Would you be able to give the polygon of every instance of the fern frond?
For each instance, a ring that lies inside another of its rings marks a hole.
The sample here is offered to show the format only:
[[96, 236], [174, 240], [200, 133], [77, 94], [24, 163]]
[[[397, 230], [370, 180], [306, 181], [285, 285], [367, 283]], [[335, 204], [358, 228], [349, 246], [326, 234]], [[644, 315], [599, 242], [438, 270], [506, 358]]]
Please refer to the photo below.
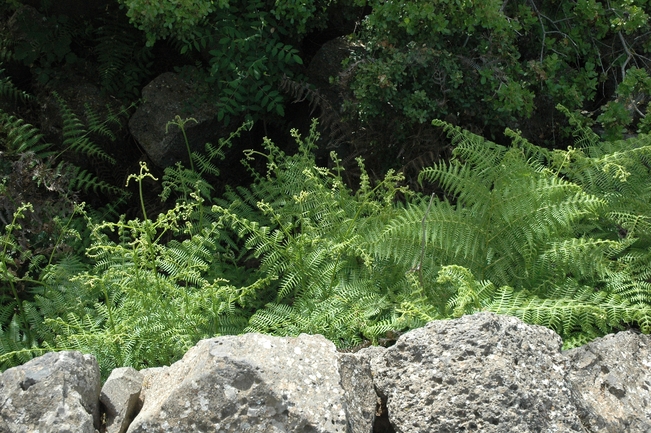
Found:
[[4, 143], [5, 152], [14, 155], [27, 152], [33, 152], [40, 158], [45, 158], [53, 153], [47, 150], [52, 146], [43, 141], [43, 136], [38, 129], [21, 119], [0, 110], [0, 143]]
[[572, 112], [561, 104], [559, 104], [555, 107], [567, 117], [569, 122], [574, 127], [573, 134], [576, 139], [576, 143], [577, 147], [584, 148], [593, 147], [599, 142], [600, 138], [587, 124], [588, 120], [577, 112]]
[[310, 116], [318, 109], [318, 119], [322, 130], [325, 131], [329, 142], [327, 147], [331, 148], [336, 147], [341, 143], [345, 141], [350, 134], [346, 127], [346, 123], [341, 120], [339, 111], [311, 85], [306, 82], [301, 82], [291, 79], [284, 75], [280, 82], [279, 89], [293, 98], [292, 103], [300, 103], [305, 101], [309, 102]]
[[490, 200], [490, 184], [486, 185], [478, 172], [471, 166], [453, 161], [449, 163], [442, 161], [432, 167], [424, 168], [420, 173], [418, 178], [421, 183], [425, 180], [431, 182], [436, 182], [453, 198], [457, 199], [460, 205], [464, 206], [477, 203], [488, 204]]
[[553, 281], [560, 279], [567, 275], [572, 275], [576, 280], [589, 281], [596, 279], [605, 280], [613, 274], [614, 266], [613, 259], [632, 245], [633, 241], [616, 241], [587, 238], [571, 238], [549, 243], [546, 250], [539, 255], [531, 268], [530, 278], [534, 281], [540, 281], [546, 279]]
[[[115, 159], [90, 139], [89, 135], [91, 131], [87, 128], [78, 116], [71, 110], [63, 99], [56, 93], [52, 93], [58, 102], [60, 111], [63, 119], [63, 141], [64, 151], [70, 150], [83, 155], [99, 158], [111, 164], [116, 164]], [[93, 127], [93, 132], [104, 132], [107, 130], [95, 124]]]
[[437, 283], [442, 284], [452, 284], [455, 288], [456, 294], [449, 299], [446, 306], [452, 311], [452, 317], [457, 318], [470, 313], [481, 310], [482, 308], [493, 295], [496, 290], [495, 286], [491, 282], [487, 281], [480, 282], [476, 281], [468, 269], [460, 266], [450, 265], [452, 266], [444, 266], [439, 272]]
[[[220, 172], [219, 168], [212, 162], [212, 158], [195, 153], [192, 153], [192, 158], [195, 165], [195, 169], [201, 174], [206, 174], [214, 176], [219, 176]], [[224, 153], [217, 153], [214, 155], [224, 156]]]
[[[177, 194], [185, 201], [192, 200], [191, 195], [196, 191], [207, 200], [211, 198], [211, 194], [214, 189], [209, 183], [204, 180], [202, 173], [196, 170], [191, 170], [186, 168], [179, 162], [172, 166], [166, 167], [164, 171], [163, 182], [163, 191], [160, 198], [164, 201], [168, 199], [173, 192]], [[199, 159], [196, 167], [201, 167], [203, 163]]]
[[634, 278], [627, 272], [619, 272], [612, 275], [607, 280], [607, 287], [611, 293], [615, 293], [633, 305], [644, 306], [651, 306], [651, 285], [650, 281]]
[[17, 88], [13, 83], [9, 77], [3, 76], [5, 71], [2, 67], [2, 61], [0, 61], [0, 98], [12, 101], [14, 103], [20, 102], [24, 103], [32, 101], [35, 98], [30, 94]]
[[117, 137], [111, 129], [111, 127], [115, 127], [119, 128], [123, 125], [119, 117], [125, 113], [125, 109], [117, 113], [114, 112], [112, 108], [108, 104], [105, 106], [106, 112], [101, 115], [88, 104], [84, 104], [84, 115], [86, 120], [88, 132], [110, 139], [111, 141], [115, 141]]
[[70, 188], [73, 190], [80, 190], [86, 192], [92, 191], [95, 193], [114, 194], [118, 196], [122, 194], [123, 190], [105, 181], [100, 179], [94, 174], [86, 170], [73, 166], [67, 166], [67, 170], [71, 175]]
[[96, 29], [97, 44], [94, 50], [97, 56], [100, 81], [103, 90], [121, 99], [132, 99], [139, 96], [139, 89], [143, 80], [149, 75], [153, 62], [153, 54], [151, 48], [147, 47], [143, 35], [126, 22], [106, 21]]

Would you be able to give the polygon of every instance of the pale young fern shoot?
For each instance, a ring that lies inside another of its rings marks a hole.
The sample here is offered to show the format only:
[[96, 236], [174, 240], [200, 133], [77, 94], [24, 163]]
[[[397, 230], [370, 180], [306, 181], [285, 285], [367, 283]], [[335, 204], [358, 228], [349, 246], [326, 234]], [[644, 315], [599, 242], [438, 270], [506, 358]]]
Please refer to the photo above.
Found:
[[[56, 336], [55, 347], [79, 350], [97, 355], [104, 375], [117, 366], [128, 365], [138, 368], [168, 364], [174, 361], [200, 339], [231, 331], [241, 292], [222, 278], [209, 275], [212, 262], [215, 258], [220, 235], [219, 225], [215, 222], [197, 229], [193, 227], [192, 216], [200, 202], [196, 201], [177, 204], [171, 209], [152, 220], [148, 219], [127, 221], [123, 216], [116, 222], [97, 222], [87, 219], [93, 241], [86, 254], [94, 263], [93, 269], [76, 275], [70, 281], [71, 286], [91, 294], [95, 302], [61, 316], [46, 318], [45, 324]], [[132, 178], [140, 184], [149, 174], [143, 166], [141, 174]]]

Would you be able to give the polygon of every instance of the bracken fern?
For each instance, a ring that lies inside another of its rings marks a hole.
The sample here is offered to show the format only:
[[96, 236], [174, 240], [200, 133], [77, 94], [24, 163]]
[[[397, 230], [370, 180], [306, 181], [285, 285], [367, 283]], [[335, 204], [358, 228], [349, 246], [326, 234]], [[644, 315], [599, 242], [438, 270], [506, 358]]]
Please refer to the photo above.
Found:
[[[590, 146], [580, 153], [573, 149], [551, 152], [536, 148], [511, 130], [515, 145], [509, 148], [496, 145], [475, 135], [436, 120], [435, 125], [444, 127], [456, 146], [451, 160], [422, 170], [421, 181], [436, 182], [445, 193], [445, 199], [434, 199], [434, 203], [413, 202], [381, 232], [375, 251], [379, 256], [422, 269], [434, 269], [424, 281], [425, 285], [447, 284], [453, 287], [448, 290], [447, 313], [454, 316], [484, 310], [514, 315], [530, 323], [548, 326], [565, 338], [567, 348], [619, 328], [626, 323], [641, 327], [644, 332], [650, 332], [651, 300], [648, 279], [648, 246], [637, 236], [622, 235], [614, 216], [626, 213], [630, 222], [645, 219], [648, 212], [631, 204], [628, 195], [640, 185], [648, 185], [648, 171], [637, 167], [638, 176], [633, 185], [625, 185], [623, 174], [639, 164], [644, 166], [648, 150], [641, 150], [639, 144], [646, 139], [629, 140], [626, 146], [632, 146], [625, 165], [619, 153], [623, 142]], [[601, 147], [609, 147], [608, 151], [597, 151]]]

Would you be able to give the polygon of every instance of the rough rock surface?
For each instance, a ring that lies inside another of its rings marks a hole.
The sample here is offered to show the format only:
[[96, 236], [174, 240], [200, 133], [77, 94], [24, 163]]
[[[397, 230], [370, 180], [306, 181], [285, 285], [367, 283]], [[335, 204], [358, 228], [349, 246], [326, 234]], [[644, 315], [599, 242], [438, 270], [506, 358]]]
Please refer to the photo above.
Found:
[[338, 93], [343, 91], [343, 88], [331, 82], [331, 78], [336, 78], [345, 71], [341, 63], [350, 55], [353, 48], [345, 37], [339, 37], [324, 43], [321, 48], [317, 51], [307, 70], [307, 74], [312, 84], [316, 85], [319, 89], [330, 97], [330, 102], [338, 108], [342, 101]]
[[[178, 362], [152, 376], [143, 388], [144, 406], [129, 428], [128, 433], [209, 431], [230, 432], [288, 432], [301, 433], [370, 431], [373, 419], [363, 420], [363, 414], [351, 414], [349, 405], [341, 385], [337, 352], [334, 345], [323, 337], [303, 335], [296, 338], [277, 338], [256, 334], [248, 334], [237, 337], [222, 337], [201, 341]], [[365, 422], [366, 430], [352, 428]], [[374, 405], [370, 410], [372, 416]]]
[[124, 367], [113, 370], [101, 390], [100, 398], [106, 419], [106, 433], [125, 433], [138, 411], [140, 410], [139, 399], [143, 381], [143, 375], [136, 370], [130, 367]]
[[583, 399], [585, 408], [582, 415], [583, 421], [590, 432], [651, 432], [651, 336], [641, 335], [632, 331], [627, 331], [606, 336], [581, 347], [564, 352], [563, 356], [567, 359], [570, 366], [569, 379]]
[[341, 378], [341, 386], [343, 390], [349, 421], [351, 427], [350, 432], [371, 432], [373, 429], [373, 423], [376, 413], [377, 399], [377, 395], [374, 388], [368, 355], [361, 353], [342, 353], [338, 355], [339, 369], [339, 374]]
[[383, 355], [372, 360], [375, 388], [387, 398], [389, 417], [397, 433], [426, 433], [469, 431], [496, 432], [579, 432], [583, 429], [565, 379], [566, 374], [560, 352], [561, 338], [548, 328], [527, 325], [515, 318], [487, 313], [482, 313], [454, 320], [431, 322], [424, 327], [402, 335]]
[[[294, 339], [251, 334], [202, 340], [174, 365], [136, 371], [129, 368], [115, 369], [99, 395], [100, 372], [93, 357], [75, 352], [50, 353], [0, 375], [0, 433], [29, 432], [113, 432], [143, 432], [293, 432], [398, 433], [479, 431], [484, 432], [602, 432], [651, 433], [651, 336], [629, 331], [607, 336], [578, 349], [560, 352], [560, 337], [545, 328], [528, 325], [512, 317], [483, 313], [454, 320], [438, 321], [402, 335], [392, 348], [370, 347], [355, 353], [340, 353], [322, 336], [302, 335]], [[105, 425], [99, 426], [98, 406], [101, 397]], [[129, 425], [129, 407], [140, 411]]]
[[191, 84], [175, 73], [168, 72], [160, 75], [142, 89], [143, 104], [139, 107], [129, 120], [129, 130], [152, 161], [156, 165], [162, 168], [172, 165], [179, 161], [183, 161], [187, 164], [189, 159], [187, 149], [183, 135], [179, 128], [173, 125], [168, 126], [168, 122], [174, 121], [177, 115], [182, 119], [194, 118], [197, 122], [189, 121], [184, 125], [191, 151], [204, 151], [206, 142], [216, 143], [221, 134], [221, 129], [216, 117], [217, 111], [215, 107], [207, 103], [197, 104], [198, 95]]
[[[306, 71], [310, 83], [316, 87], [317, 92], [299, 97], [299, 94], [293, 93], [293, 97], [300, 99], [304, 96], [312, 103], [312, 109], [316, 106], [320, 107], [319, 130], [327, 148], [337, 147], [349, 137], [357, 127], [342, 115], [342, 107], [345, 100], [351, 100], [353, 96], [347, 84], [350, 78], [353, 68], [342, 66], [342, 61], [348, 57], [354, 48], [346, 38], [338, 37], [323, 44], [321, 48], [315, 54]], [[308, 121], [313, 117], [314, 113], [310, 110], [308, 114]], [[345, 150], [340, 148], [339, 152]]]
[[34, 433], [39, 432], [76, 433], [94, 433], [99, 426], [99, 410], [100, 376], [99, 367], [94, 357], [76, 352], [51, 352], [32, 360], [21, 366], [9, 369], [0, 375], [0, 433]]

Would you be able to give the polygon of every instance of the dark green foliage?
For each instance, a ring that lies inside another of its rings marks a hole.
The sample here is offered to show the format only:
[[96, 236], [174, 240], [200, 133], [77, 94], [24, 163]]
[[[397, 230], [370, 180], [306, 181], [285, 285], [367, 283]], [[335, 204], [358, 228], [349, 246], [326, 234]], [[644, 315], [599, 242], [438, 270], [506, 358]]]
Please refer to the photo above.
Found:
[[220, 9], [218, 15], [212, 20], [206, 22], [204, 27], [198, 27], [186, 46], [210, 51], [210, 67], [205, 78], [211, 89], [218, 97], [218, 117], [227, 123], [231, 117], [243, 114], [262, 116], [270, 112], [282, 116], [284, 112], [284, 98], [277, 88], [280, 78], [284, 75], [293, 75], [291, 65], [302, 64], [298, 50], [281, 39], [281, 31], [277, 31], [279, 25], [270, 13], [265, 10], [265, 1], [250, 1], [242, 3], [233, 3], [228, 8]]
[[283, 116], [285, 111], [285, 100], [278, 87], [283, 76], [295, 76], [297, 69], [303, 63], [293, 37], [299, 38], [324, 22], [319, 19], [325, 12], [325, 7], [303, 2], [299, 5], [261, 0], [249, 1], [223, 1], [217, 2], [197, 0], [171, 5], [134, 0], [122, 2], [128, 6], [127, 13], [132, 23], [145, 32], [150, 46], [158, 39], [171, 38], [181, 54], [199, 53], [210, 64], [206, 67], [187, 68], [208, 100], [215, 103], [218, 108], [218, 118], [227, 125], [231, 119], [244, 118], [264, 118], [269, 115]]
[[[103, 138], [115, 141], [115, 136], [111, 128], [121, 127], [121, 116], [125, 114], [126, 109], [115, 114], [108, 105], [106, 119], [102, 119], [90, 107], [86, 106], [84, 121], [69, 108], [65, 101], [58, 94], [53, 93], [58, 102], [63, 122], [63, 141], [58, 155], [68, 156], [74, 154], [89, 158], [95, 158], [101, 160], [108, 165], [116, 165], [116, 160], [102, 147], [93, 138]], [[100, 192], [107, 194], [113, 194], [119, 197], [125, 193], [123, 189], [98, 178], [95, 174], [74, 164], [66, 164], [71, 180], [71, 189], [76, 190]]]
[[91, 30], [88, 24], [64, 15], [56, 16], [45, 16], [30, 8], [23, 8], [17, 12], [16, 22], [19, 35], [12, 40], [13, 59], [31, 67], [35, 78], [41, 83], [46, 83], [53, 78], [57, 72], [55, 68], [76, 63], [79, 59], [72, 49], [72, 45], [75, 40], [86, 39]]
[[[636, 326], [646, 333], [651, 332], [650, 242], [648, 216], [648, 160], [651, 149], [646, 136], [615, 142], [601, 142], [572, 115], [577, 127], [577, 148], [551, 151], [536, 147], [511, 130], [513, 146], [503, 147], [439, 121], [456, 145], [453, 158], [422, 171], [421, 180], [437, 183], [445, 198], [419, 196], [401, 185], [403, 177], [392, 172], [373, 185], [360, 158], [361, 185], [355, 192], [343, 183], [341, 161], [332, 153], [332, 169], [315, 164], [316, 122], [306, 139], [292, 132], [300, 151], [290, 156], [266, 139], [263, 152], [247, 151], [245, 163], [256, 181], [248, 188], [229, 189], [221, 200], [209, 196], [210, 188], [202, 190], [203, 174], [214, 173], [214, 168], [187, 171], [180, 166], [166, 173], [167, 190], [179, 196], [173, 208], [150, 219], [143, 204], [143, 220], [95, 221], [84, 212], [91, 242], [85, 252], [93, 267], [85, 267], [79, 258], [28, 258], [32, 253], [17, 241], [15, 223], [3, 239], [6, 251], [0, 261], [3, 271], [0, 360], [7, 367], [48, 350], [77, 349], [97, 355], [105, 375], [120, 364], [144, 368], [173, 362], [202, 337], [254, 331], [280, 335], [321, 333], [343, 348], [380, 341], [433, 320], [486, 311], [517, 316], [529, 323], [547, 326], [562, 335], [566, 347], [573, 347], [626, 326]], [[144, 179], [153, 177], [142, 164], [140, 174], [129, 177], [141, 186]], [[208, 146], [211, 156], [202, 157], [211, 165], [219, 161], [218, 147]], [[252, 159], [263, 158], [267, 169], [261, 173], [253, 169]], [[59, 238], [76, 235], [72, 217]], [[11, 284], [33, 288], [29, 297], [11, 289]], [[29, 267], [17, 272], [16, 256]]]
[[87, 125], [71, 110], [63, 99], [58, 94], [53, 93], [59, 104], [61, 115], [63, 119], [63, 134], [64, 136], [62, 153], [69, 151], [103, 159], [109, 163], [115, 163], [115, 159], [112, 157], [103, 149], [89, 138], [90, 134], [94, 133], [114, 140], [115, 138], [109, 127], [110, 123], [115, 123], [120, 124], [118, 117], [109, 111], [109, 114], [106, 120], [101, 120], [97, 114], [92, 112], [88, 106], [86, 108]]
[[97, 56], [100, 83], [104, 91], [120, 99], [131, 101], [140, 96], [140, 89], [145, 79], [149, 77], [152, 64], [153, 55], [150, 47], [146, 47], [144, 35], [126, 23], [115, 20], [105, 20], [105, 22], [95, 30], [97, 44], [94, 50]]
[[[17, 88], [10, 79], [11, 78], [5, 76], [5, 71], [2, 67], [2, 63], [0, 60], [0, 100], [8, 100], [14, 103], [20, 102], [25, 103], [29, 101], [33, 100], [33, 97], [28, 93]], [[2, 58], [2, 54], [0, 51], [0, 59]]]
[[557, 127], [549, 110], [559, 102], [572, 109], [595, 110], [595, 102], [602, 106], [612, 95], [617, 97], [602, 108], [604, 112], [598, 119], [610, 134], [621, 134], [624, 127], [631, 129], [644, 114], [649, 91], [645, 69], [649, 69], [649, 6], [643, 1], [610, 1], [607, 6], [595, 0], [572, 2], [537, 0], [525, 2], [505, 2], [501, 0], [470, 2], [430, 0], [394, 2], [371, 1], [372, 12], [364, 19], [361, 32], [353, 39], [359, 49], [354, 50], [349, 63], [354, 79], [351, 85], [356, 97], [351, 103], [350, 110], [369, 123], [375, 118], [394, 121], [400, 138], [406, 136], [415, 124], [427, 122], [433, 118], [453, 118], [463, 125], [472, 125], [474, 130], [486, 129], [492, 134], [499, 134], [506, 125], [521, 124], [538, 109], [536, 122], [544, 122], [547, 133]]
[[328, 7], [343, 6], [337, 0], [320, 1], [310, 0], [300, 2], [284, 1], [258, 1], [248, 2], [221, 0], [217, 2], [210, 0], [184, 0], [180, 2], [169, 4], [162, 2], [153, 2], [145, 0], [117, 0], [127, 7], [127, 15], [135, 26], [146, 33], [148, 41], [148, 45], [152, 45], [158, 39], [164, 39], [172, 36], [184, 41], [192, 41], [200, 32], [199, 28], [207, 22], [219, 23], [224, 16], [245, 6], [249, 3], [251, 7], [246, 10], [251, 14], [257, 14], [256, 18], [269, 25], [281, 25], [274, 30], [292, 36], [304, 35], [312, 30], [325, 28]]

